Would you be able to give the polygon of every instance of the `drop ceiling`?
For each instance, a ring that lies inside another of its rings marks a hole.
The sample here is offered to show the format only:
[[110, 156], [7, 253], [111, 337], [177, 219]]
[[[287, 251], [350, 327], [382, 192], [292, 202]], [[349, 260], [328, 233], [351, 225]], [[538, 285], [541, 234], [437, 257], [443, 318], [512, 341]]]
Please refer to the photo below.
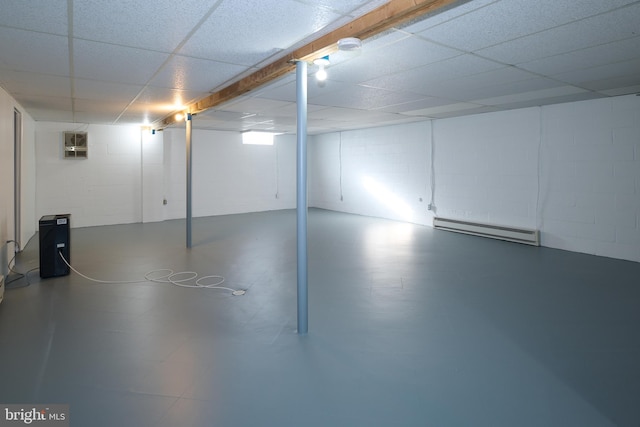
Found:
[[[154, 123], [186, 104], [203, 98], [281, 58], [292, 51], [386, 3], [379, 0], [184, 0], [178, 3], [167, 0], [142, 1], [114, 0], [5, 0], [0, 17], [0, 85], [38, 121], [103, 124]], [[312, 77], [316, 67], [309, 65], [308, 129], [311, 134], [614, 96], [640, 92], [640, 0], [473, 0], [456, 2], [452, 6], [365, 40], [359, 52], [337, 52], [330, 57], [329, 79], [321, 85]], [[194, 128], [240, 131], [252, 129], [294, 133], [296, 128], [295, 76], [294, 72], [194, 117]]]

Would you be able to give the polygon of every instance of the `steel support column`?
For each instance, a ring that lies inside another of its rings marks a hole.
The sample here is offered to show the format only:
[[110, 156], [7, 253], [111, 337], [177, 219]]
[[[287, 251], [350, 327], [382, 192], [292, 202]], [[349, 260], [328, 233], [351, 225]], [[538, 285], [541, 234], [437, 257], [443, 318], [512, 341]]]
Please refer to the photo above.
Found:
[[307, 334], [308, 330], [308, 269], [307, 246], [307, 216], [308, 212], [307, 205], [307, 63], [303, 61], [298, 61], [296, 68], [297, 116], [297, 152], [296, 156], [297, 166], [297, 289], [297, 328], [298, 334]]
[[188, 113], [186, 117], [186, 174], [187, 172], [186, 181], [186, 248], [192, 248], [192, 115]]

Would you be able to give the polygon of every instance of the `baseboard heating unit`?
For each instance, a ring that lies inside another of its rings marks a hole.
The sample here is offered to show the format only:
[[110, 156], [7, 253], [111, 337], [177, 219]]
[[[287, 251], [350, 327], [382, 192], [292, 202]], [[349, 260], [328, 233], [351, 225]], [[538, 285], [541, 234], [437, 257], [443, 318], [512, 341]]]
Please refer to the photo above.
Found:
[[480, 223], [436, 217], [433, 221], [434, 228], [444, 230], [479, 236], [526, 244], [536, 246], [540, 245], [538, 230], [510, 227]]

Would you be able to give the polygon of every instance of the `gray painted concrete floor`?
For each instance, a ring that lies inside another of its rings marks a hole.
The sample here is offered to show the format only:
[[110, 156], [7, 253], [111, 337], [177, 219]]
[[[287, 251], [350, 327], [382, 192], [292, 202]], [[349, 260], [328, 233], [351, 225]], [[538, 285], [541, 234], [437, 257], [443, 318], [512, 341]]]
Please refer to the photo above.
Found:
[[[461, 235], [403, 223], [312, 209], [309, 218], [309, 335], [296, 335], [296, 282], [295, 211], [283, 211], [201, 218], [194, 221], [194, 248], [185, 250], [184, 221], [72, 229], [72, 265], [87, 275], [106, 280], [138, 279], [151, 269], [166, 268], [224, 275], [228, 287], [247, 289], [246, 296], [237, 297], [224, 290], [190, 289], [155, 283], [106, 285], [92, 283], [76, 275], [41, 280], [36, 271], [29, 275], [31, 286], [8, 290], [0, 310], [0, 403], [69, 403], [73, 426], [564, 426], [640, 426], [640, 264]], [[18, 270], [38, 267], [36, 237], [18, 257]]]

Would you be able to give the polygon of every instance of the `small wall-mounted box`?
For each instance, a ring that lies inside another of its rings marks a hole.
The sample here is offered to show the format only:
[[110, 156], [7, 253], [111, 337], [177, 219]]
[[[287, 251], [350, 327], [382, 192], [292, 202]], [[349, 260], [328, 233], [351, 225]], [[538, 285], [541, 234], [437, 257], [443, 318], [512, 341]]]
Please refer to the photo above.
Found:
[[88, 137], [87, 132], [64, 132], [64, 158], [71, 158], [86, 159], [88, 156]]

